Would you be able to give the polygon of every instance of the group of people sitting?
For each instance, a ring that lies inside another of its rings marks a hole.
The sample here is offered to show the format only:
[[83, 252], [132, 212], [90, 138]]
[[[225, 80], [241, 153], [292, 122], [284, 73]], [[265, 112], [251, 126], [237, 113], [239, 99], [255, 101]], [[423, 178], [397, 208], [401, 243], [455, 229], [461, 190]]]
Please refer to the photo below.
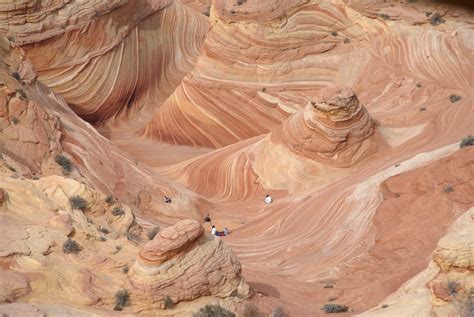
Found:
[[[205, 214], [207, 215], [204, 218], [204, 222], [209, 223], [210, 223], [211, 227], [211, 234], [215, 235], [216, 236], [225, 236], [229, 234], [229, 232], [227, 228], [223, 228], [223, 230], [222, 231], [218, 231], [216, 227], [213, 225], [212, 224], [209, 214]], [[273, 201], [272, 197], [270, 195], [266, 195], [264, 199], [264, 203], [267, 204], [271, 204]]]

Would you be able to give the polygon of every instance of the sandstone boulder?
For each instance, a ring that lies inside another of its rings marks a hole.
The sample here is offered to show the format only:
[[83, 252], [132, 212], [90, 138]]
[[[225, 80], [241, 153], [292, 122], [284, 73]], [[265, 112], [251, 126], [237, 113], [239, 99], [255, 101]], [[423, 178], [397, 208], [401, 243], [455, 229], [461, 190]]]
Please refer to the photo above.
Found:
[[144, 247], [129, 273], [130, 282], [133, 288], [132, 294], [137, 297], [140, 302], [149, 303], [161, 303], [168, 295], [175, 303], [185, 300], [191, 300], [202, 296], [213, 295], [219, 297], [226, 297], [239, 294], [244, 297], [248, 296], [249, 288], [241, 276], [241, 266], [233, 252], [219, 239], [204, 234], [204, 230], [196, 220], [183, 220], [163, 230], [151, 241]]

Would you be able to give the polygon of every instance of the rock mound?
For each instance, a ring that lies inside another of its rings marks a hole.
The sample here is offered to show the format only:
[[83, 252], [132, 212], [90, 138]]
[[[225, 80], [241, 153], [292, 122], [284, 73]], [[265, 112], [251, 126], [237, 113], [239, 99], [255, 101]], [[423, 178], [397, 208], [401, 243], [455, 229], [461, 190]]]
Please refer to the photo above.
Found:
[[183, 220], [165, 229], [144, 247], [129, 273], [130, 281], [134, 289], [133, 294], [141, 302], [159, 303], [169, 296], [175, 303], [185, 300], [191, 300], [202, 296], [213, 295], [219, 297], [227, 297], [233, 295], [248, 296], [249, 288], [241, 276], [241, 266], [233, 252], [219, 239], [205, 235], [202, 226], [196, 220]]
[[323, 89], [315, 100], [309, 103], [305, 109], [300, 111], [290, 118], [278, 129], [272, 132], [272, 141], [276, 143], [282, 143], [299, 155], [324, 163], [335, 165], [352, 165], [369, 152], [375, 150], [375, 144], [370, 140], [375, 130], [375, 125], [365, 108], [361, 105], [355, 93], [351, 88], [343, 86], [334, 86]]

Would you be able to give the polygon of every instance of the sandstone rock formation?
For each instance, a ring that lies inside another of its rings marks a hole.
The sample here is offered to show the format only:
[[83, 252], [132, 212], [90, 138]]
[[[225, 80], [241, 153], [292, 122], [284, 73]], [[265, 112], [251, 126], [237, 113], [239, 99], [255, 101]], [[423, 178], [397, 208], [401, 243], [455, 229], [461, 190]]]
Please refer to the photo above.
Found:
[[[22, 47], [33, 64], [40, 80], [62, 96], [75, 112], [90, 122], [103, 123], [106, 119], [122, 115], [126, 121], [128, 116], [139, 117], [141, 112], [146, 112], [163, 102], [192, 67], [202, 41], [207, 31], [207, 20], [205, 16], [182, 5], [180, 1], [163, 0], [157, 1], [141, 1], [138, 5], [135, 1], [110, 0], [82, 2], [57, 1], [42, 3], [8, 1], [1, 5], [0, 29]], [[51, 55], [51, 50], [57, 53]]]
[[249, 293], [249, 288], [241, 276], [241, 266], [233, 252], [218, 238], [213, 238], [203, 233], [203, 229], [199, 222], [192, 220], [183, 220], [163, 230], [139, 252], [139, 257], [129, 272], [130, 282], [133, 286], [134, 299], [143, 303], [157, 303], [164, 307], [162, 303], [166, 297], [170, 297], [174, 303], [192, 300], [202, 296], [212, 295], [223, 298], [231, 296], [247, 297]]
[[[432, 1], [224, 0], [8, 1], [0, 3], [0, 31], [8, 40], [0, 36], [0, 229], [0, 299], [17, 302], [0, 304], [0, 313], [30, 315], [112, 315], [117, 290], [128, 289], [131, 304], [123, 307], [125, 314], [188, 316], [207, 303], [220, 304], [241, 315], [246, 281], [255, 295], [249, 299], [266, 314], [279, 305], [292, 316], [320, 316], [322, 305], [335, 302], [349, 306], [348, 314], [354, 315], [375, 307], [374, 314], [452, 316], [472, 284], [471, 228], [454, 224], [460, 232], [440, 241], [452, 223], [473, 206], [473, 147], [459, 148], [459, 140], [473, 133], [473, 14], [465, 7]], [[217, 227], [227, 226], [232, 233], [218, 241], [204, 235], [200, 226], [189, 219], [200, 219], [208, 211]], [[61, 244], [68, 239], [78, 241], [80, 252], [64, 254]], [[148, 230], [175, 224], [147, 244]], [[70, 196], [83, 197], [88, 203], [80, 208], [71, 208]], [[172, 309], [160, 310], [167, 295], [177, 303]], [[261, 200], [270, 193], [275, 201], [267, 206]], [[163, 201], [164, 195], [171, 197], [171, 204]], [[386, 301], [396, 291], [395, 300]]]
[[474, 208], [471, 208], [454, 222], [447, 233], [439, 242], [433, 254], [433, 258], [426, 269], [411, 279], [398, 290], [383, 301], [384, 307], [377, 307], [359, 316], [470, 316], [474, 301], [474, 282], [472, 274], [472, 265], [474, 258], [472, 251], [474, 235]]

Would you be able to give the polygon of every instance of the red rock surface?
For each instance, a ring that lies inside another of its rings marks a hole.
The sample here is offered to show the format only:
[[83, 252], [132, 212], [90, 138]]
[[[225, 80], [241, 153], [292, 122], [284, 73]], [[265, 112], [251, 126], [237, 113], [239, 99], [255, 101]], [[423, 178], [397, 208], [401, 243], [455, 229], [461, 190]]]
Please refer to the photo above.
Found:
[[[0, 92], [1, 155], [0, 181], [9, 198], [2, 206], [0, 265], [6, 270], [27, 272], [33, 292], [16, 300], [55, 306], [16, 305], [3, 308], [46, 314], [57, 308], [64, 313], [76, 312], [58, 302], [92, 313], [112, 312], [114, 290], [130, 287], [132, 303], [126, 312], [155, 314], [167, 295], [180, 304], [159, 314], [188, 316], [204, 303], [215, 302], [242, 313], [243, 300], [229, 296], [242, 285], [243, 277], [256, 295], [250, 299], [266, 313], [280, 305], [292, 316], [322, 316], [321, 306], [333, 299], [350, 307], [347, 316], [378, 308], [390, 297], [391, 316], [428, 315], [446, 316], [453, 313], [453, 305], [445, 303], [447, 278], [457, 278], [464, 293], [472, 283], [469, 233], [445, 234], [473, 205], [473, 148], [459, 149], [459, 140], [474, 132], [472, 12], [465, 7], [426, 1], [367, 1], [213, 0], [208, 17], [202, 13], [211, 2], [202, 0], [152, 0], [140, 1], [5, 1], [0, 7], [0, 29], [10, 40], [1, 39]], [[200, 220], [208, 211], [217, 227], [228, 227], [232, 233], [218, 241], [204, 235], [199, 224], [177, 222], [189, 218]], [[77, 255], [63, 255], [57, 246], [71, 234], [87, 247]], [[70, 209], [67, 197], [79, 192], [94, 203], [84, 213]], [[145, 231], [159, 223], [163, 226], [177, 223], [145, 245]], [[65, 176], [53, 157], [62, 152], [74, 164], [71, 173]], [[124, 208], [124, 215], [111, 217], [115, 204]], [[120, 199], [109, 206], [103, 201], [109, 193]], [[271, 206], [262, 203], [265, 193], [275, 198]], [[100, 232], [99, 225], [111, 231], [110, 237]], [[172, 198], [170, 205], [163, 202], [164, 194]], [[121, 268], [134, 264], [127, 275]], [[402, 304], [409, 297], [411, 305]]]

